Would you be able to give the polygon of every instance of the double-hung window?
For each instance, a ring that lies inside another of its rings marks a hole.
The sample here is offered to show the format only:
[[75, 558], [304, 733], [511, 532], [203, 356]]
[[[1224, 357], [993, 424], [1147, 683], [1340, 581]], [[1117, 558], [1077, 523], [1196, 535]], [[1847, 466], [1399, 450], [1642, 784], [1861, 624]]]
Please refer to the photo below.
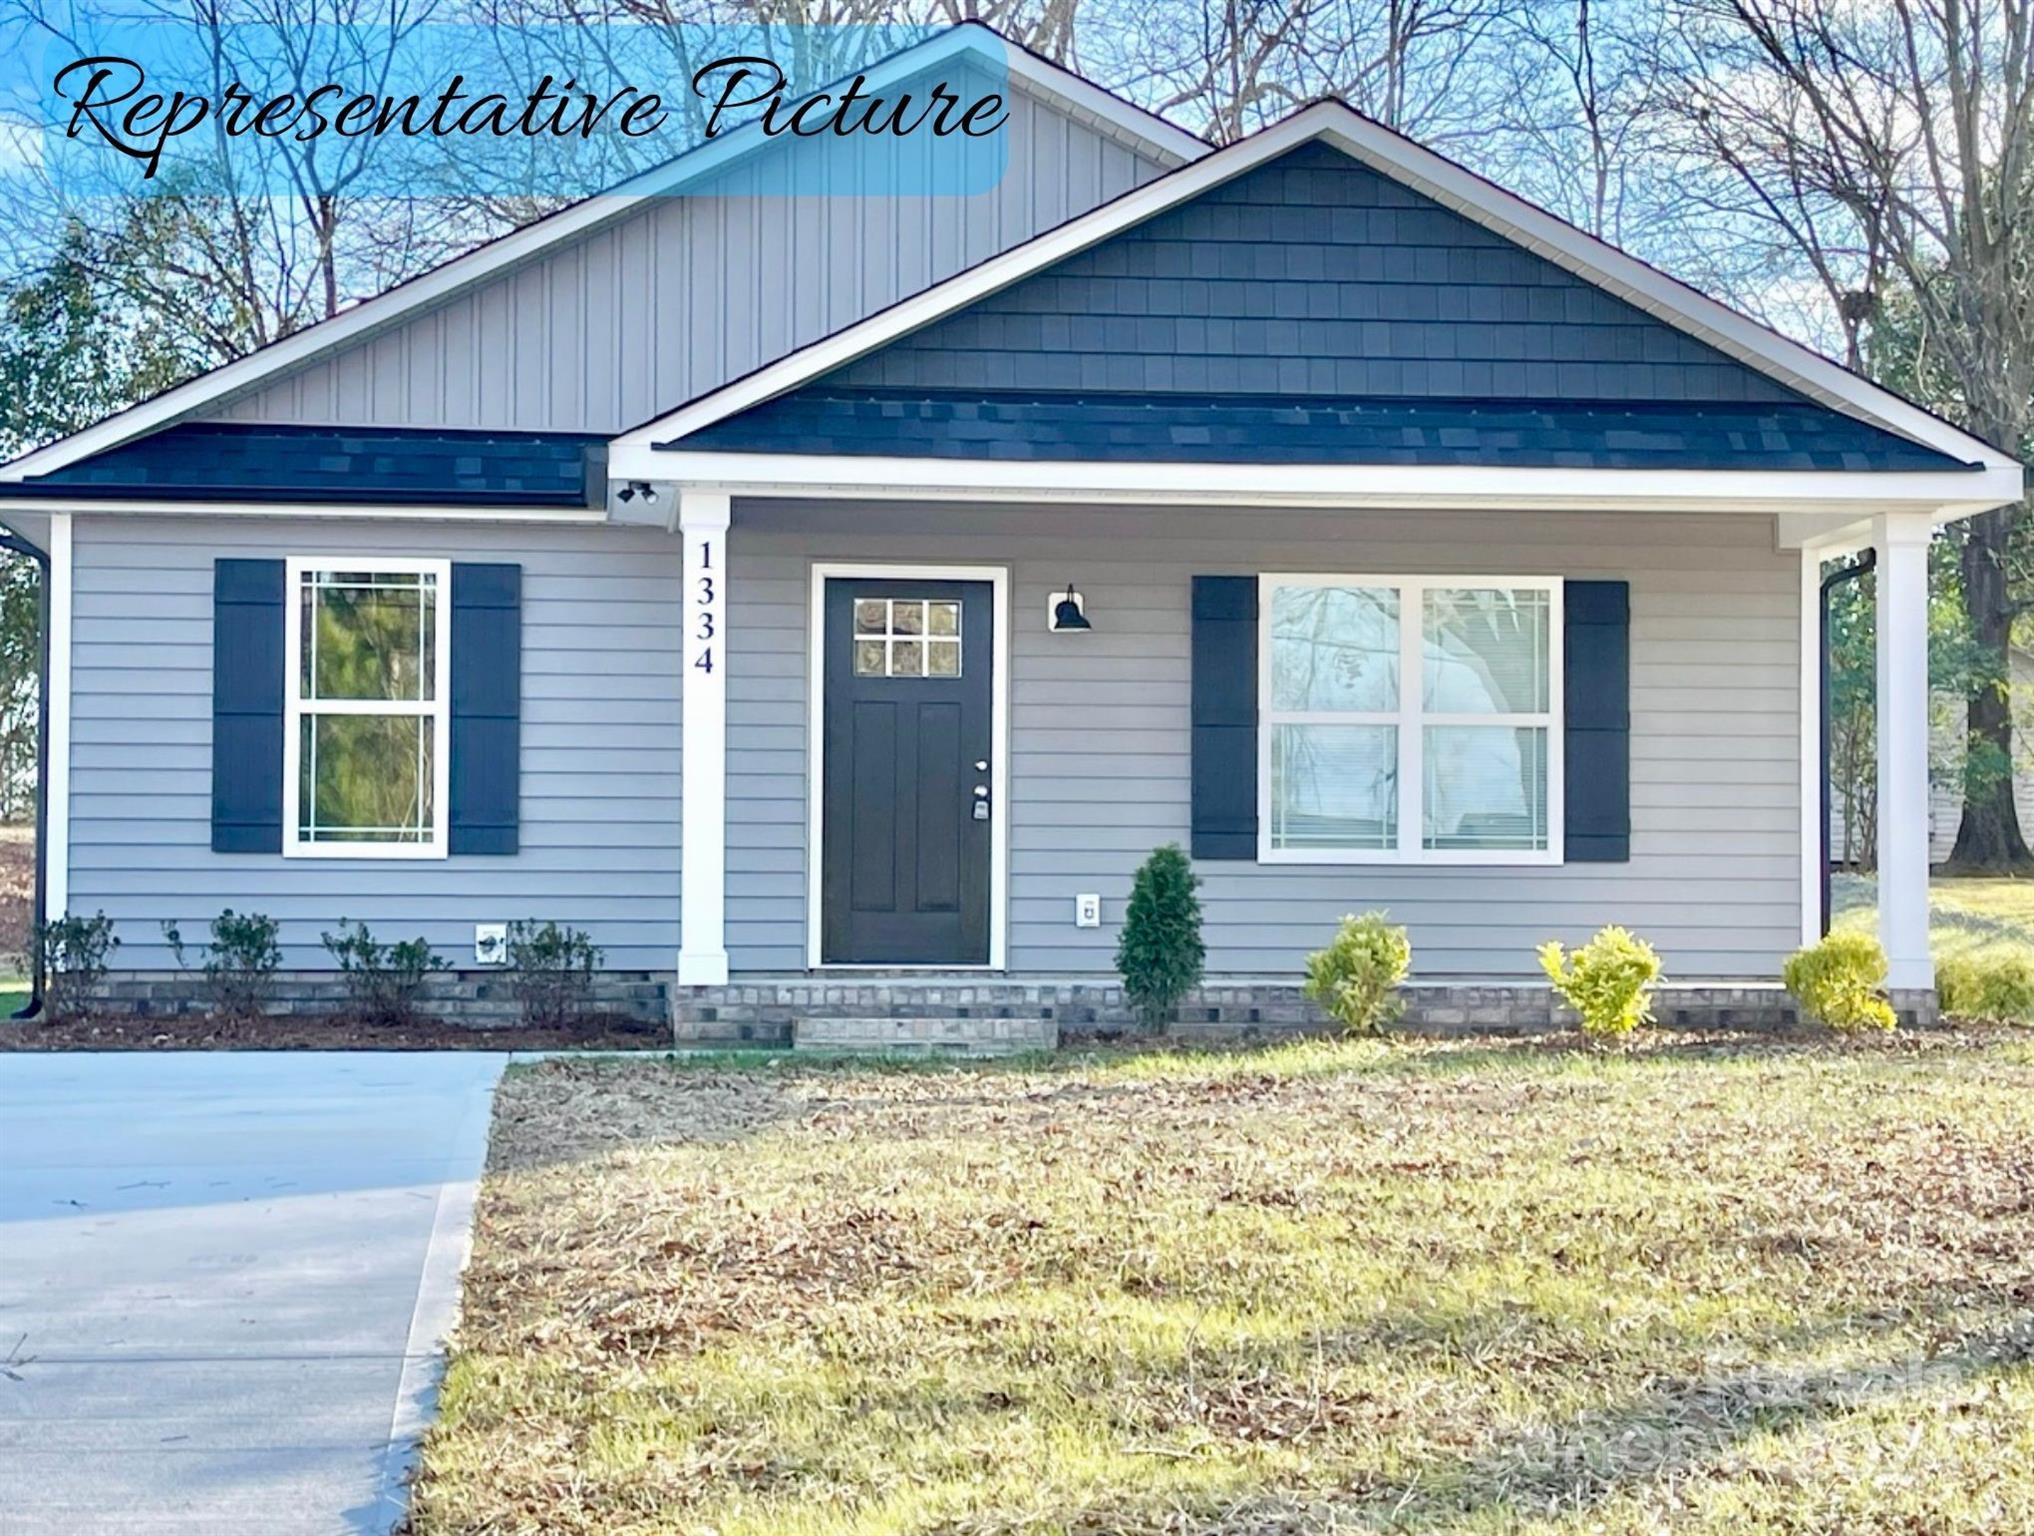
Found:
[[1561, 856], [1561, 583], [1558, 578], [1410, 577], [1267, 575], [1260, 578], [1260, 858], [1268, 862], [1559, 863]]
[[285, 853], [300, 856], [367, 857], [443, 857], [447, 847], [450, 563], [446, 560], [345, 557], [290, 559], [287, 563], [284, 801]]

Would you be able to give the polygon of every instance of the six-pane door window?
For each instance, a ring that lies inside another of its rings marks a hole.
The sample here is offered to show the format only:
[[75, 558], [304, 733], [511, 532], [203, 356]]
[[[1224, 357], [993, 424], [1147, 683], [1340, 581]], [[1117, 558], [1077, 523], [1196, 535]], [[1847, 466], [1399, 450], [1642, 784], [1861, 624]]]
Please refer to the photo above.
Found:
[[1554, 723], [1558, 706], [1560, 581], [1548, 578], [1369, 578], [1280, 575], [1261, 578], [1262, 646], [1260, 771], [1263, 857], [1282, 862], [1552, 862], [1559, 858], [1560, 741]]
[[449, 684], [449, 562], [429, 560], [293, 560], [289, 562], [288, 654], [292, 657], [289, 719], [285, 730], [286, 849], [292, 853], [367, 856], [431, 856], [443, 854], [447, 776], [446, 727]]

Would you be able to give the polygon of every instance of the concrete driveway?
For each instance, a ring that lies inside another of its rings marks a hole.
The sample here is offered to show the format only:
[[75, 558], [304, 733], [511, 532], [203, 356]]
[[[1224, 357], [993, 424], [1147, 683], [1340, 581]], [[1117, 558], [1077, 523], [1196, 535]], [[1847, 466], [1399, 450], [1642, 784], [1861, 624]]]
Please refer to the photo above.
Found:
[[439, 1344], [454, 1315], [492, 1091], [505, 1057], [479, 1054], [0, 1054], [0, 1532], [386, 1532], [401, 1514], [403, 1474], [435, 1395]]

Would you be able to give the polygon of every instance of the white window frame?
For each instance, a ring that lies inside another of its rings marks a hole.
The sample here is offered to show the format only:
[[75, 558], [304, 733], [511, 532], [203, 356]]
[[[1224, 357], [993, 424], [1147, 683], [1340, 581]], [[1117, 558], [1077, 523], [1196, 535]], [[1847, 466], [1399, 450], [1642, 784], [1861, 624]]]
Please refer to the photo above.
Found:
[[[1353, 865], [1551, 866], [1564, 863], [1564, 578], [1521, 575], [1374, 575], [1331, 573], [1260, 573], [1258, 597], [1258, 862], [1266, 864]], [[1399, 593], [1400, 677], [1398, 708], [1390, 711], [1297, 711], [1272, 709], [1273, 595], [1279, 587], [1393, 588]], [[1549, 595], [1549, 686], [1547, 711], [1502, 714], [1429, 713], [1421, 711], [1424, 597], [1427, 591], [1477, 588], [1547, 591]], [[1274, 848], [1272, 825], [1272, 740], [1276, 725], [1305, 723], [1394, 725], [1398, 734], [1398, 823], [1395, 848]], [[1547, 730], [1547, 847], [1543, 849], [1430, 849], [1423, 847], [1424, 727], [1449, 725], [1544, 726]]]
[[[451, 563], [450, 559], [355, 554], [287, 557], [286, 564], [285, 641], [285, 724], [283, 744], [283, 852], [286, 857], [353, 859], [441, 859], [447, 857], [450, 779], [451, 607]], [[302, 696], [302, 581], [306, 573], [335, 570], [362, 572], [377, 576], [431, 575], [437, 579], [434, 625], [434, 698], [428, 703], [374, 700], [306, 701]], [[301, 838], [300, 789], [302, 719], [307, 714], [412, 715], [433, 720], [433, 814], [429, 838], [415, 843], [310, 841]]]

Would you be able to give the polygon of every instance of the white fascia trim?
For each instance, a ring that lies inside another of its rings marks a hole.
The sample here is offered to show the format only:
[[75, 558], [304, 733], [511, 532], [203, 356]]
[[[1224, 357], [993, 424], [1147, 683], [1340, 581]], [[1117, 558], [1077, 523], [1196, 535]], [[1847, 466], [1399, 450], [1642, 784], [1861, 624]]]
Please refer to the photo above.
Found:
[[1324, 101], [1215, 152], [870, 317], [620, 436], [617, 447], [673, 441], [793, 388], [1315, 139], [1323, 139], [1386, 174], [1743, 362], [1846, 414], [1859, 415], [1966, 462], [2013, 466], [2014, 461], [1958, 429], [1628, 255], [1338, 103]]
[[603, 524], [611, 520], [605, 508], [571, 508], [404, 505], [257, 501], [148, 500], [111, 498], [69, 501], [56, 497], [9, 497], [0, 491], [0, 514], [19, 512], [166, 517], [197, 516], [258, 516], [274, 518], [335, 518], [398, 521], [575, 524]]
[[[606, 192], [592, 196], [473, 250], [352, 308], [0, 467], [0, 483], [48, 473], [143, 435], [433, 305], [490, 276], [621, 217], [653, 196], [668, 196], [774, 144], [755, 122], [698, 146]], [[1212, 153], [1207, 142], [1031, 53], [979, 22], [964, 22], [866, 71], [872, 89], [920, 72], [947, 55], [975, 54], [1028, 88], [1064, 102], [1112, 128], [1114, 137], [1149, 147], [1161, 158], [1180, 164]]]
[[47, 578], [49, 582], [48, 747], [44, 789], [47, 848], [45, 863], [44, 920], [54, 920], [68, 913], [69, 798], [72, 725], [73, 523], [70, 513], [58, 513], [49, 518]]
[[1952, 507], [1974, 510], [2016, 502], [2023, 495], [2021, 466], [1931, 472], [1638, 470], [1448, 466], [1281, 465], [1133, 462], [1022, 462], [668, 451], [642, 443], [618, 442], [610, 453], [609, 474], [618, 480], [660, 480], [758, 495], [925, 499], [961, 495], [980, 500], [1394, 507], [1419, 504], [1476, 507], [1696, 510], [1759, 513], [1867, 508], [1940, 511]]

